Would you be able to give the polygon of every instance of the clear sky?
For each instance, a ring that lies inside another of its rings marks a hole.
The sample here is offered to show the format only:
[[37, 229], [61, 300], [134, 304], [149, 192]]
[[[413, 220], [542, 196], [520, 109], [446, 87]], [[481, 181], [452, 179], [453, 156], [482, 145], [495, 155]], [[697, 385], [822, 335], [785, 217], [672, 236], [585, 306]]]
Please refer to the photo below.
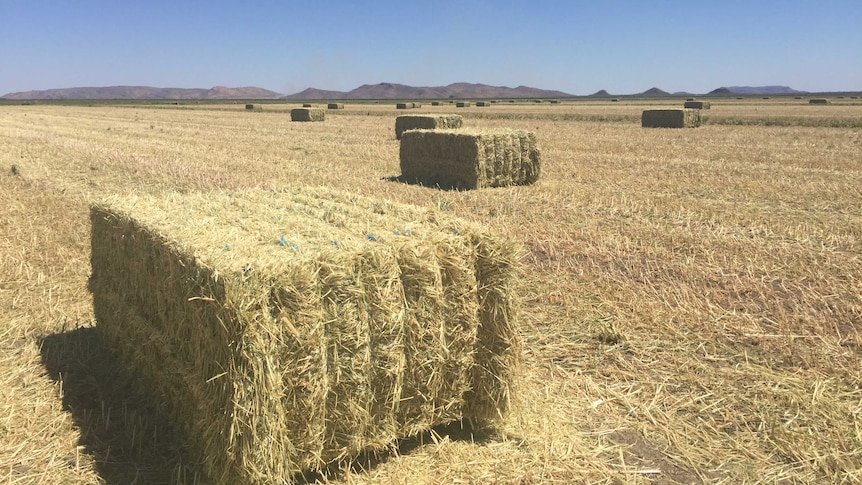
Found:
[[466, 82], [514, 87], [522, 85], [583, 95], [604, 89], [613, 94], [636, 94], [655, 86], [670, 92], [704, 93], [722, 86], [785, 85], [805, 91], [862, 91], [862, 0], [723, 0], [719, 1], [631, 0], [438, 1], [382, 0], [327, 1], [37, 0], [0, 0], [0, 95], [18, 91], [87, 86], [134, 85], [191, 88], [258, 86], [288, 95], [309, 87], [346, 91], [367, 83], [391, 82], [419, 86], [435, 86]]

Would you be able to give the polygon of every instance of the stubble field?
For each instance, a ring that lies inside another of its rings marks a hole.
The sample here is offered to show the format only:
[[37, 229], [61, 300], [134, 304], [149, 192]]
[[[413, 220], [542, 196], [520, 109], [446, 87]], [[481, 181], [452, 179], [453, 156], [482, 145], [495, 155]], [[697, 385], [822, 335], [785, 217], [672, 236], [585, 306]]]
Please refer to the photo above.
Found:
[[89, 292], [89, 202], [113, 194], [233, 189], [298, 184], [335, 187], [364, 195], [426, 206], [490, 226], [524, 245], [521, 322], [525, 365], [515, 410], [502, 431], [471, 433], [450, 426], [402, 443], [390, 453], [306, 479], [335, 483], [802, 483], [862, 483], [862, 103], [846, 100], [819, 107], [794, 99], [715, 100], [702, 128], [682, 130], [640, 128], [639, 112], [671, 102], [643, 100], [500, 104], [487, 108], [424, 107], [410, 112], [461, 113], [465, 126], [518, 128], [535, 131], [543, 160], [541, 180], [532, 186], [472, 191], [444, 191], [389, 181], [399, 173], [394, 104], [348, 104], [345, 110], [329, 111], [324, 123], [290, 123], [287, 105], [264, 104], [261, 111], [246, 111], [243, 105], [0, 106], [0, 482], [20, 484], [208, 483], [185, 458], [171, 425], [106, 350], [95, 329]]

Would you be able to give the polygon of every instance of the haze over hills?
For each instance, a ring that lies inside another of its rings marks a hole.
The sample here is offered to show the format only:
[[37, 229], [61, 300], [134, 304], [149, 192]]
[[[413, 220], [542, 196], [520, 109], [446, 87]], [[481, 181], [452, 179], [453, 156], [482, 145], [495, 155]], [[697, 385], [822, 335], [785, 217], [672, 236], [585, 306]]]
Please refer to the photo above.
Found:
[[[430, 99], [557, 98], [568, 98], [577, 96], [560, 91], [521, 86], [514, 88], [473, 83], [454, 83], [446, 86], [430, 87], [415, 87], [401, 84], [385, 83], [366, 84], [347, 92], [309, 88], [297, 93], [286, 95], [258, 87], [231, 87], [217, 86], [209, 89], [159, 88], [142, 86], [83, 87], [9, 93], [0, 98], [14, 100], [226, 100], [263, 100], [267, 99], [306, 100]], [[719, 88], [704, 94], [713, 96], [730, 95], [763, 95], [804, 94], [806, 91], [798, 91], [786, 86], [732, 86]], [[603, 88], [589, 97], [618, 96], [651, 97], [682, 96], [694, 96], [687, 92], [670, 92], [654, 87], [637, 94], [610, 94]]]
[[221, 86], [216, 86], [209, 89], [161, 88], [142, 86], [113, 86], [109, 87], [82, 87], [20, 92], [7, 94], [1, 98], [19, 100], [76, 100], [80, 99], [155, 100], [210, 100], [233, 99], [277, 99], [281, 94], [258, 87], [244, 87], [232, 88]]

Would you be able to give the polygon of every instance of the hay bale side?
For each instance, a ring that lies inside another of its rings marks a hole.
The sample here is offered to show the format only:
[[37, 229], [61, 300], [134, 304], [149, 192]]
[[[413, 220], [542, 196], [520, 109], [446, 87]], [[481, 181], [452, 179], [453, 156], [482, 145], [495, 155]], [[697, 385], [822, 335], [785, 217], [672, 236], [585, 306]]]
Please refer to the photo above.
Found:
[[404, 115], [396, 117], [395, 128], [396, 139], [401, 139], [402, 134], [407, 130], [418, 129], [453, 129], [462, 127], [462, 117], [459, 115], [451, 114], [449, 115]]
[[700, 126], [701, 120], [700, 111], [696, 109], [662, 109], [658, 110], [644, 110], [642, 114], [642, 127], [655, 128], [692, 128]]
[[489, 107], [490, 105], [490, 103], [489, 102], [481, 101], [477, 101], [476, 104], [477, 107]]
[[310, 103], [303, 103], [302, 106], [304, 108], [310, 108], [314, 106]]
[[813, 98], [809, 99], [809, 104], [813, 104], [822, 105], [828, 104], [828, 99], [824, 98]]
[[390, 446], [392, 441], [463, 417], [493, 425], [508, 409], [511, 381], [519, 363], [516, 321], [518, 306], [512, 291], [519, 257], [518, 245], [476, 225], [425, 209], [324, 189], [289, 187], [278, 191], [244, 190], [231, 193], [190, 193], [153, 197], [124, 197], [102, 202], [91, 207], [93, 268], [90, 284], [98, 328], [113, 351], [165, 405], [190, 450], [214, 482], [244, 485], [289, 482], [296, 472], [322, 468], [333, 461]]
[[325, 121], [325, 110], [321, 108], [296, 108], [291, 110], [291, 121], [309, 122], [314, 121]]
[[439, 106], [441, 105], [440, 101], [432, 101], [431, 104], [433, 106]]
[[418, 102], [411, 102], [412, 108], [421, 108], [422, 106], [422, 104]]
[[327, 108], [331, 110], [344, 109], [344, 104], [342, 103], [328, 103]]
[[254, 104], [246, 104], [245, 107], [246, 110], [254, 110], [256, 108]]
[[402, 133], [400, 152], [400, 164], [403, 178], [411, 182], [444, 188], [469, 189], [531, 184], [538, 179], [540, 171], [540, 153], [533, 133], [517, 130], [458, 131], [454, 130], [412, 130]]
[[410, 109], [413, 107], [412, 104], [413, 103], [397, 103], [396, 105], [396, 109]]
[[470, 107], [472, 103], [468, 102], [457, 102], [456, 105], [457, 108]]
[[710, 102], [706, 101], [686, 101], [684, 104], [684, 108], [691, 109], [710, 109]]

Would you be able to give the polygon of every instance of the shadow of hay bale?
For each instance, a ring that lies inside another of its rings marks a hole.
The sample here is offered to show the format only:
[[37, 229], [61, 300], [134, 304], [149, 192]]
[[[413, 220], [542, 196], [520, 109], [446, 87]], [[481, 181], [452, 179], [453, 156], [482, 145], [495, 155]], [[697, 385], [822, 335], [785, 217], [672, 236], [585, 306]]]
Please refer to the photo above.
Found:
[[141, 392], [136, 378], [129, 374], [105, 346], [99, 333], [95, 328], [89, 327], [49, 335], [41, 339], [41, 359], [51, 379], [62, 384], [62, 407], [71, 413], [74, 423], [80, 430], [79, 444], [94, 458], [96, 470], [107, 485], [117, 485], [133, 483], [209, 483], [196, 472], [194, 464], [190, 463], [175, 430], [151, 398]]
[[[94, 457], [97, 472], [107, 485], [123, 485], [134, 483], [206, 484], [210, 482], [189, 459], [176, 430], [152, 397], [141, 392], [141, 383], [125, 369], [120, 362], [105, 346], [96, 328], [86, 327], [50, 335], [41, 339], [41, 359], [51, 379], [62, 384], [64, 409], [71, 413], [75, 426], [79, 428], [81, 436], [78, 444], [85, 447], [85, 452]], [[407, 455], [428, 444], [447, 436], [451, 441], [469, 441], [480, 445], [494, 440], [493, 432], [484, 428], [474, 428], [470, 423], [455, 421], [394, 443], [388, 452], [367, 452], [350, 461], [334, 463], [324, 473], [310, 472], [294, 477], [293, 483], [307, 484], [340, 477], [348, 469], [354, 473], [370, 470], [394, 457]]]
[[384, 177], [380, 180], [391, 182], [399, 183], [432, 189], [446, 191], [466, 191], [467, 189], [454, 185], [444, 185], [442, 186], [438, 184], [432, 185], [425, 184], [418, 180], [409, 178], [402, 175], [393, 175]]

